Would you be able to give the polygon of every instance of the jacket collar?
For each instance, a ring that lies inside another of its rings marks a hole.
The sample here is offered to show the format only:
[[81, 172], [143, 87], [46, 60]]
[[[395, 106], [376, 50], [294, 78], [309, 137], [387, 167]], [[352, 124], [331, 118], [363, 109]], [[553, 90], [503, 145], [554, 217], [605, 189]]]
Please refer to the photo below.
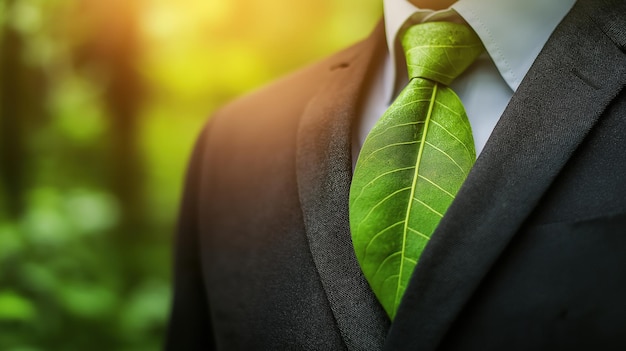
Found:
[[309, 243], [312, 255], [340, 332], [349, 350], [361, 350], [382, 349], [389, 325], [389, 319], [376, 299], [362, 273], [355, 256], [349, 231], [348, 210], [349, 189], [352, 175], [351, 148], [351, 131], [361, 96], [372, 65], [379, 63], [385, 50], [384, 30], [381, 22], [367, 40], [329, 59], [327, 66], [332, 73], [327, 83], [309, 103], [302, 117], [297, 135], [296, 168], [299, 195]]

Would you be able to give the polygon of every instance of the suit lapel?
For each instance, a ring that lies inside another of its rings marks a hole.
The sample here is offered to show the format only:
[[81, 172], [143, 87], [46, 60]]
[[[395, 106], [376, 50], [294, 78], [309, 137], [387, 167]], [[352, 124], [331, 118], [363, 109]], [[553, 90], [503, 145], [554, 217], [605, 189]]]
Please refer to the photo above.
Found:
[[367, 72], [378, 59], [376, 53], [385, 53], [385, 47], [382, 22], [367, 40], [333, 58], [328, 67], [331, 75], [327, 84], [308, 105], [298, 130], [297, 151], [297, 176], [299, 193], [310, 249], [335, 318], [348, 349], [353, 350], [364, 350], [381, 349], [389, 326], [389, 320], [376, 299], [362, 274], [354, 254], [348, 222], [348, 208], [349, 188], [352, 174], [351, 157], [351, 126], [356, 114], [359, 98], [366, 83]]
[[415, 271], [387, 340], [386, 347], [391, 350], [410, 349], [424, 351], [434, 350], [484, 277], [541, 198], [559, 172], [613, 99], [626, 83], [626, 56], [623, 51], [625, 34], [624, 28], [626, 9], [623, 1], [589, 1], [578, 2], [556, 30], [515, 94], [465, 183], [437, 229], [425, 250]]

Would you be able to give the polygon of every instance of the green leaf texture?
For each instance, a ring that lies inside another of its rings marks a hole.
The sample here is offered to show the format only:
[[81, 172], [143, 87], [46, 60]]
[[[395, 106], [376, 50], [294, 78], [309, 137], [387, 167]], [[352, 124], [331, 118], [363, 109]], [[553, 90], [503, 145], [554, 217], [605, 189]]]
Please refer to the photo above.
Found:
[[470, 170], [476, 157], [470, 126], [460, 101], [454, 92], [445, 86], [420, 78], [414, 78], [408, 85], [369, 134], [360, 153], [350, 192], [350, 219], [352, 236], [356, 254], [364, 273], [377, 297], [389, 315], [393, 319], [414, 268], [422, 251]]

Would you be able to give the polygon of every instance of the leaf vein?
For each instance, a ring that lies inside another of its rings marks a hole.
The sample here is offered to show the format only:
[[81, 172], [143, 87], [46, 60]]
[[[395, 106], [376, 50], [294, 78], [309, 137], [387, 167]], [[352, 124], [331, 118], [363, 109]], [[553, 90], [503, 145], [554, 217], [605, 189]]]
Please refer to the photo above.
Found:
[[431, 143], [427, 141], [426, 140], [426, 144], [430, 146], [444, 155], [454, 163], [465, 176], [467, 176], [468, 172], [461, 167], [456, 160], [455, 160], [448, 154], [447, 153]]
[[406, 126], [422, 124], [425, 122], [421, 121], [416, 121], [414, 122], [410, 122], [399, 124], [394, 125], [390, 126], [379, 132], [370, 136], [371, 139], [376, 138], [390, 130], [394, 128]]
[[381, 262], [373, 276], [377, 276], [380, 271], [385, 265], [389, 260], [399, 255], [401, 255], [403, 254], [399, 251], [393, 253], [388, 256]]
[[358, 196], [354, 199], [355, 202], [359, 200], [363, 193], [365, 189], [374, 183], [374, 182], [383, 177], [389, 175], [399, 172], [412, 169], [414, 168], [414, 166], [410, 166], [410, 167], [394, 169], [383, 173], [377, 176], [370, 181], [362, 187], [360, 192]]
[[442, 214], [421, 200], [417, 198], [414, 197], [413, 200], [419, 203], [434, 213], [440, 217], [443, 217], [443, 214]]
[[417, 139], [412, 141], [404, 142], [399, 142], [386, 145], [377, 149], [373, 151], [368, 155], [367, 156], [363, 162], [366, 160], [368, 160], [372, 157], [377, 153], [391, 147], [416, 144], [418, 143]]
[[[426, 116], [424, 120], [425, 122], [415, 168], [411, 190], [410, 198], [415, 198], [415, 193], [416, 185], [419, 173], [419, 170], [423, 153], [429, 126], [438, 89], [438, 84], [434, 83], [429, 108]], [[408, 229], [408, 225], [413, 201], [409, 201], [407, 207], [403, 232], [402, 245], [402, 256], [406, 257], [406, 244]], [[396, 292], [394, 300], [394, 308], [398, 305], [401, 297], [400, 282], [396, 288]], [[404, 261], [401, 260], [399, 274], [400, 274], [399, 281], [402, 281], [403, 267]]]
[[370, 240], [368, 244], [365, 249], [364, 257], [368, 256], [367, 255], [367, 251], [369, 250], [370, 245], [376, 240], [383, 234], [387, 231], [399, 225], [404, 223], [404, 221], [400, 221], [398, 222], [393, 224], [385, 228], [374, 235]]
[[430, 240], [430, 238], [426, 235], [410, 227], [406, 228], [411, 232], [412, 232], [417, 235], [427, 240]]
[[465, 149], [468, 153], [470, 155], [472, 155], [472, 153], [467, 145], [462, 141], [455, 135], [449, 131], [449, 130], [439, 123], [437, 121], [433, 120], [432, 122], [440, 128], [442, 129], [449, 135], [454, 139], [460, 143]]
[[377, 208], [392, 197], [402, 192], [410, 189], [410, 187], [406, 187], [397, 190], [391, 193], [384, 198], [382, 199], [374, 205], [363, 219], [359, 224], [359, 226], [362, 225]]

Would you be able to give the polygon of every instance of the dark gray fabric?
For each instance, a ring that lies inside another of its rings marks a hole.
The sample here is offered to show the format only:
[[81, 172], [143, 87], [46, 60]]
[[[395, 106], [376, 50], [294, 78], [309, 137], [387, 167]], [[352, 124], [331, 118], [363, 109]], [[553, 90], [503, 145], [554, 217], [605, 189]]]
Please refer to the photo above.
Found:
[[419, 350], [576, 350], [625, 348], [626, 296], [626, 140], [626, 6], [623, 0], [580, 0], [555, 32], [519, 88], [469, 176], [423, 254], [392, 327], [361, 274], [351, 247], [347, 213], [350, 176], [350, 131], [374, 51], [384, 51], [384, 37], [380, 25], [370, 39], [228, 105], [213, 116], [196, 147], [189, 170], [177, 240], [174, 298], [166, 349], [171, 350], [382, 350]]

